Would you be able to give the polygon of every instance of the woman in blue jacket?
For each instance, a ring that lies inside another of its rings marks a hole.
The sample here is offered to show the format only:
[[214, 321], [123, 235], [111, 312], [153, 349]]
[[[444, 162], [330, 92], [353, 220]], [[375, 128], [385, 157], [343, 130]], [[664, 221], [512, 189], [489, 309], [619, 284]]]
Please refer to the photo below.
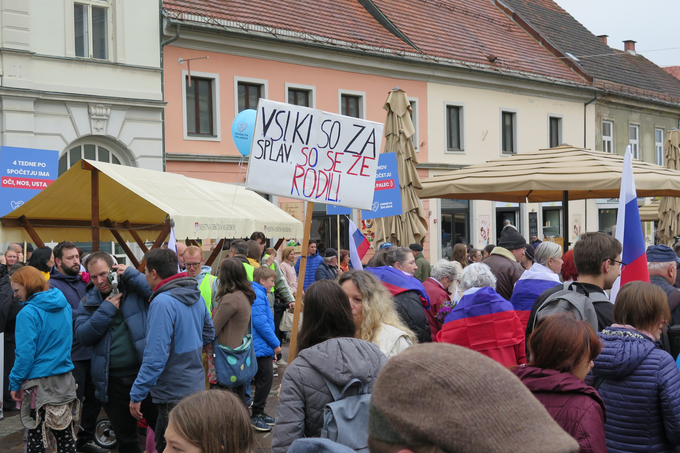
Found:
[[680, 443], [680, 373], [671, 356], [658, 345], [663, 326], [671, 319], [666, 295], [659, 287], [643, 282], [636, 281], [625, 284], [618, 294], [613, 313], [615, 324], [599, 333], [603, 343], [602, 353], [594, 360], [593, 373], [595, 380], [595, 386], [606, 405], [605, 437], [609, 453], [660, 452], [674, 452]]
[[[76, 399], [76, 386], [71, 371], [74, 367], [71, 361], [72, 329], [72, 308], [59, 289], [50, 289], [41, 272], [29, 265], [16, 271], [10, 280], [12, 288], [25, 306], [17, 315], [15, 363], [10, 374], [10, 388], [12, 397], [16, 402], [25, 399], [30, 405], [32, 392], [36, 392], [35, 407], [35, 419], [32, 420], [34, 414], [29, 414], [26, 406], [22, 404], [22, 421], [28, 429], [27, 448], [28, 453], [44, 452], [43, 424], [53, 432], [60, 453], [75, 453], [75, 441], [73, 435], [73, 421], [72, 414], [73, 404]], [[21, 399], [17, 393], [22, 388], [25, 392]]]

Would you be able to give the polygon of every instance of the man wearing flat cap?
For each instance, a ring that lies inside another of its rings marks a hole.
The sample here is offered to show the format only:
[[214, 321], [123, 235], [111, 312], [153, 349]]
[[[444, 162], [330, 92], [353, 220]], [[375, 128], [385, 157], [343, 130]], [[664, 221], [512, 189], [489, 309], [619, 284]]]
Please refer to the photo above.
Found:
[[528, 245], [524, 238], [511, 224], [503, 228], [498, 245], [493, 249], [488, 257], [482, 261], [489, 266], [497, 281], [496, 291], [505, 299], [509, 301], [512, 295], [515, 284], [524, 272], [524, 268], [520, 264], [522, 260], [526, 260], [525, 252]]
[[414, 243], [409, 246], [411, 251], [414, 256], [417, 267], [417, 269], [414, 274], [414, 277], [418, 279], [419, 281], [424, 282], [430, 277], [431, 273], [431, 267], [430, 263], [426, 260], [423, 254], [423, 249], [422, 245], [418, 243]]
[[326, 248], [323, 254], [323, 261], [316, 270], [315, 275], [315, 282], [325, 279], [329, 279], [333, 280], [337, 278], [338, 274], [338, 254], [336, 250], [331, 248]]
[[675, 288], [673, 285], [675, 283], [678, 271], [677, 268], [680, 260], [671, 247], [662, 244], [648, 247], [646, 252], [651, 283], [661, 288], [666, 293], [671, 314], [670, 326], [680, 324], [680, 293], [680, 289]]

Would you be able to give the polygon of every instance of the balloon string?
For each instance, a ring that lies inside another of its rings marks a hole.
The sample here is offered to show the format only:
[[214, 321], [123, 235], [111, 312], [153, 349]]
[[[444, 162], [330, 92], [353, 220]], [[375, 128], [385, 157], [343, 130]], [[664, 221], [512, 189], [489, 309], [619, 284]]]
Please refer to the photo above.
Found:
[[244, 158], [242, 155], [241, 157], [238, 165], [239, 169], [239, 174], [237, 180], [236, 188], [234, 192], [234, 196], [232, 202], [232, 206], [235, 202], [235, 201], [237, 189], [240, 183], [240, 177], [243, 167]]

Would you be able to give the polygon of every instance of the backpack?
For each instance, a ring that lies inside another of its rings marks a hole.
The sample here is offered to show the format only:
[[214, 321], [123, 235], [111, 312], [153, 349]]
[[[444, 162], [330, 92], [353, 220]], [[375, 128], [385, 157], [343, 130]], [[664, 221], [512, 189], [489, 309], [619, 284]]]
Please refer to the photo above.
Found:
[[[364, 386], [359, 379], [353, 379], [340, 391], [337, 386], [329, 381], [324, 376], [324, 381], [331, 392], [334, 402], [326, 405], [324, 409], [324, 423], [320, 437], [342, 444], [360, 453], [368, 453], [368, 429], [369, 407], [371, 395], [366, 393]], [[344, 396], [349, 388], [358, 384], [359, 388], [359, 394], [352, 396]]]
[[593, 306], [593, 301], [603, 301], [610, 302], [606, 295], [599, 292], [589, 293], [581, 286], [585, 294], [578, 293], [573, 283], [564, 283], [563, 289], [551, 295], [538, 307], [534, 321], [533, 328], [534, 330], [539, 320], [547, 316], [558, 313], [569, 312], [574, 314], [577, 320], [583, 320], [587, 322], [598, 332], [598, 322], [597, 315]]

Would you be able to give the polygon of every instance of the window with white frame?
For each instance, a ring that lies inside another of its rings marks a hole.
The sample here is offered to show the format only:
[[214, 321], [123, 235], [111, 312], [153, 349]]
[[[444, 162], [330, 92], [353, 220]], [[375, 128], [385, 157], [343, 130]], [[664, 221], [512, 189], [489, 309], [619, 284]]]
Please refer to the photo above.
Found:
[[602, 121], [602, 151], [612, 153], [614, 148], [613, 145], [613, 133], [614, 125], [612, 121]]
[[457, 105], [446, 105], [446, 146], [448, 152], [459, 152], [464, 151], [463, 122], [464, 110], [463, 106]]
[[82, 159], [86, 159], [91, 160], [121, 165], [126, 165], [125, 159], [112, 149], [112, 147], [102, 146], [98, 144], [90, 143], [73, 146], [65, 151], [59, 159], [58, 173], [61, 175]]
[[633, 158], [640, 159], [639, 135], [640, 130], [639, 129], [639, 125], [629, 125], [629, 144], [631, 145]]
[[656, 164], [663, 166], [665, 162], [664, 147], [664, 137], [665, 133], [664, 129], [659, 128], [655, 128], [655, 146]]
[[189, 78], [188, 75], [185, 79], [185, 100], [186, 124], [187, 134], [191, 136], [214, 136], [214, 95], [213, 90], [214, 80], [209, 78], [193, 77]]
[[307, 89], [295, 88], [288, 88], [288, 103], [290, 104], [307, 107], [311, 107], [312, 97], [312, 91]]
[[562, 143], [562, 117], [549, 116], [549, 148], [554, 148], [558, 146]]
[[503, 154], [515, 154], [517, 151], [517, 116], [516, 112], [506, 111], [501, 111], [501, 149]]
[[242, 82], [238, 82], [238, 113], [247, 109], [257, 109], [258, 100], [263, 97], [263, 85], [254, 83]]
[[418, 104], [416, 99], [410, 99], [409, 102], [411, 107], [411, 111], [410, 115], [414, 128], [415, 132], [411, 137], [415, 150], [418, 151], [418, 144], [419, 146], [418, 137], [418, 115], [417, 104]]
[[362, 114], [361, 110], [362, 104], [362, 97], [358, 95], [342, 94], [341, 97], [341, 114], [347, 116], [358, 118], [362, 118]]
[[109, 59], [109, 1], [100, 0], [74, 2], [74, 27], [75, 55], [79, 57], [105, 60]]

